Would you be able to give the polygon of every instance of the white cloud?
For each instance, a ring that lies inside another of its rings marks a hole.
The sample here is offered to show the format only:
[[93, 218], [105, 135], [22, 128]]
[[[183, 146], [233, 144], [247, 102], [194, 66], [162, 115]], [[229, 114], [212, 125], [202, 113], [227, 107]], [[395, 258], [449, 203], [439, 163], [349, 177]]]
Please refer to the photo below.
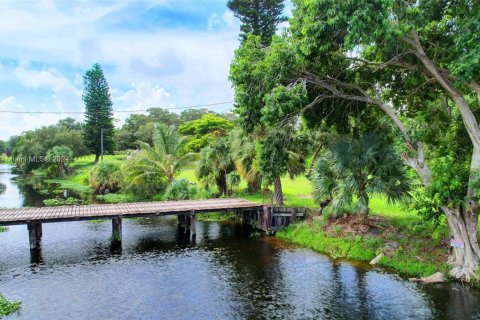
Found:
[[[205, 28], [201, 30], [186, 27], [142, 29], [116, 29], [102, 24], [104, 19], [113, 17], [122, 20], [118, 13], [129, 5], [129, 1], [113, 2], [63, 2], [43, 1], [32, 3], [0, 1], [0, 59], [30, 62], [3, 69], [11, 74], [0, 74], [0, 81], [9, 83], [15, 81], [26, 88], [51, 90], [49, 96], [38, 97], [49, 111], [83, 111], [81, 96], [83, 86], [81, 74], [94, 63], [99, 62], [103, 67], [113, 95], [114, 109], [144, 108], [151, 105], [186, 106], [233, 100], [233, 93], [228, 79], [229, 67], [235, 49], [238, 45], [239, 22], [228, 9], [205, 20]], [[28, 91], [11, 91], [0, 86], [0, 98], [12, 95], [24, 101], [23, 95]], [[151, 1], [144, 7], [163, 5], [174, 11], [177, 2], [165, 0]], [[30, 103], [24, 105], [30, 110], [38, 110], [38, 105]], [[219, 106], [217, 111], [224, 110], [226, 106]]]
[[[37, 128], [41, 126], [53, 124], [57, 122], [63, 117], [56, 114], [24, 114], [2, 113], [0, 117], [0, 140], [6, 140], [11, 136], [21, 134], [19, 133]], [[27, 111], [26, 107], [17, 101], [16, 97], [10, 96], [0, 101], [0, 110]], [[43, 112], [47, 110], [39, 110]]]
[[39, 71], [26, 68], [26, 64], [23, 64], [16, 68], [14, 72], [18, 80], [27, 88], [44, 88], [52, 90], [52, 98], [56, 107], [56, 111], [82, 111], [81, 90], [76, 88], [68, 78], [61, 76], [57, 70], [52, 68], [45, 70], [41, 70]]

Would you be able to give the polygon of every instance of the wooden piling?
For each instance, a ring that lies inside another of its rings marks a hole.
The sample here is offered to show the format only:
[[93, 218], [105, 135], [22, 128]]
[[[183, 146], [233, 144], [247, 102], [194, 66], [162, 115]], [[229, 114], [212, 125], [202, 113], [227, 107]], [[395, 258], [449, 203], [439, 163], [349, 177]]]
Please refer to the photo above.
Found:
[[121, 242], [122, 240], [122, 219], [119, 217], [115, 217], [117, 218], [112, 219], [112, 241], [117, 242]]
[[27, 227], [29, 235], [29, 239], [30, 249], [32, 250], [36, 250], [40, 249], [41, 245], [42, 230], [42, 226], [41, 223], [31, 223], [31, 222], [27, 224]]
[[192, 237], [195, 237], [196, 233], [195, 216], [195, 212], [191, 212], [189, 215], [189, 222], [190, 232]]

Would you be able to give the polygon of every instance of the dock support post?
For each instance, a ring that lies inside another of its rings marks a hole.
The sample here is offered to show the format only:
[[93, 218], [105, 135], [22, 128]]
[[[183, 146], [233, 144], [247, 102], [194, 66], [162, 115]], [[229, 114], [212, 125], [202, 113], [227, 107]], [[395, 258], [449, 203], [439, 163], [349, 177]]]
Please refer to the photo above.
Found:
[[40, 223], [28, 223], [27, 225], [29, 236], [30, 249], [32, 250], [36, 250], [40, 249], [41, 245], [41, 239], [43, 231], [42, 230], [42, 224]]
[[189, 224], [191, 236], [194, 239], [196, 235], [195, 214], [195, 213], [193, 210], [189, 215], [189, 220], [190, 218]]
[[122, 219], [119, 217], [115, 217], [117, 218], [112, 219], [112, 241], [117, 242], [121, 242], [122, 240]]

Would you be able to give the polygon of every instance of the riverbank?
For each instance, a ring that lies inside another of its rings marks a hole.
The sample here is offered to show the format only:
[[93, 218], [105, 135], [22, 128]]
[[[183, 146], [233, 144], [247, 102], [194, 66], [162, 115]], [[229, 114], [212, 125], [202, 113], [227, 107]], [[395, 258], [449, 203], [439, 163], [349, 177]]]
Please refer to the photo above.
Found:
[[328, 255], [335, 259], [343, 258], [369, 262], [382, 253], [377, 265], [392, 269], [405, 276], [414, 277], [423, 277], [431, 275], [436, 272], [441, 272], [447, 276], [450, 268], [447, 262], [448, 256], [448, 232], [445, 225], [441, 225], [435, 228], [432, 224], [417, 221], [407, 216], [389, 217], [376, 214], [370, 217], [367, 223], [359, 216], [350, 216], [339, 219], [326, 219], [322, 217], [316, 217], [303, 222], [292, 225], [276, 234], [278, 238], [284, 239], [290, 242]]

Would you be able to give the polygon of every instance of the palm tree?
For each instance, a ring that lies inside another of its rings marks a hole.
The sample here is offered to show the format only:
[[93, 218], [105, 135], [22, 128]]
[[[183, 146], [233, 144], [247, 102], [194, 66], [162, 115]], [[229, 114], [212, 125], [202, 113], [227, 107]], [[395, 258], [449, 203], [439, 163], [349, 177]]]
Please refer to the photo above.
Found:
[[219, 192], [223, 195], [228, 195], [228, 184], [227, 179], [229, 173], [235, 170], [235, 165], [231, 153], [229, 141], [225, 138], [218, 138], [215, 142], [201, 150], [200, 157], [197, 167], [197, 176], [207, 187], [211, 184], [217, 185]]
[[230, 137], [232, 149], [232, 153], [237, 171], [240, 175], [247, 183], [248, 192], [254, 194], [261, 188], [262, 177], [260, 173], [257, 155], [257, 145], [253, 135], [246, 135], [240, 130], [232, 130]]
[[153, 147], [145, 142], [138, 142], [142, 152], [137, 156], [139, 158], [132, 163], [132, 167], [130, 171], [138, 175], [142, 175], [154, 177], [165, 176], [169, 184], [172, 183], [176, 174], [189, 163], [192, 158], [193, 154], [183, 152], [184, 137], [179, 137], [175, 128], [162, 123], [155, 126], [153, 137]]
[[374, 134], [367, 134], [357, 140], [341, 139], [336, 142], [325, 152], [320, 156], [315, 165], [312, 176], [314, 198], [319, 202], [326, 203], [333, 214], [339, 214], [353, 203], [354, 196], [356, 196], [355, 210], [359, 213], [369, 215], [369, 199], [372, 194], [385, 194], [390, 202], [397, 201], [409, 195], [409, 182], [403, 167], [402, 161], [395, 153], [392, 147], [384, 142], [380, 137]]

